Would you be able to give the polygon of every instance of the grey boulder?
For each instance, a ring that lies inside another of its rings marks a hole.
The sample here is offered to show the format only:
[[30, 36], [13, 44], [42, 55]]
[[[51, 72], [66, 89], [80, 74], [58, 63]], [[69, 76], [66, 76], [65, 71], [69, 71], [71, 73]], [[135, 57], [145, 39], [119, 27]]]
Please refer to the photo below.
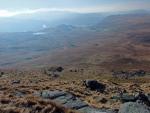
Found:
[[86, 87], [87, 88], [89, 88], [91, 90], [95, 90], [100, 92], [104, 92], [105, 88], [106, 88], [104, 84], [97, 82], [99, 81], [93, 80], [86, 80], [85, 79], [84, 84]]
[[147, 106], [143, 104], [141, 104], [134, 102], [128, 102], [124, 104], [123, 104], [120, 109], [119, 112], [120, 113], [150, 113], [150, 108]]

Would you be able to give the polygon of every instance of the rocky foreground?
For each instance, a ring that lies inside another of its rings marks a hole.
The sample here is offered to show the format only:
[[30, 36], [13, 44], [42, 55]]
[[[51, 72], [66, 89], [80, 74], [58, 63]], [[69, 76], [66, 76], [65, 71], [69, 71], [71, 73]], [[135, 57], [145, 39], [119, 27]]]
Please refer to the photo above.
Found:
[[[1, 72], [0, 81], [0, 113], [150, 113], [150, 85], [149, 80], [150, 80], [149, 76], [138, 78], [124, 80], [125, 82], [118, 81], [121, 79], [113, 78], [115, 79], [106, 78], [104, 79], [98, 78], [94, 80], [90, 79], [86, 79], [80, 80], [74, 79], [74, 77], [66, 79], [59, 77], [54, 76], [50, 77], [49, 75], [37, 72]], [[58, 71], [61, 71], [60, 67]], [[55, 72], [51, 74], [56, 74]]]

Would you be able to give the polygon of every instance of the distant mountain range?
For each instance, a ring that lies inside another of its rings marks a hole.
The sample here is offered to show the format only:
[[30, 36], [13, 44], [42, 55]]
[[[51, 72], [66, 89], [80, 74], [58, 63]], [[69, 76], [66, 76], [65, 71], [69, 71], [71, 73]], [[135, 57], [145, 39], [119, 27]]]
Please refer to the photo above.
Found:
[[23, 15], [18, 17], [4, 18], [0, 18], [0, 32], [16, 32], [33, 31], [37, 31], [42, 29], [46, 27], [52, 27], [57, 26], [61, 24], [67, 24], [77, 26], [85, 26], [95, 24], [102, 20], [102, 19], [108, 15], [109, 14], [99, 13], [92, 13], [82, 14], [78, 13], [60, 12], [56, 12], [54, 13], [48, 13], [33, 15]]
[[[114, 12], [108, 13], [110, 12], [102, 13], [75, 13], [59, 11], [51, 12], [40, 13], [36, 13], [31, 15], [22, 15], [6, 18], [0, 18], [0, 32], [19, 32], [36, 31], [41, 30], [44, 28], [50, 27], [54, 27], [59, 25], [64, 24], [76, 26], [90, 26], [99, 23], [101, 24], [105, 22], [103, 20], [108, 21], [104, 18], [107, 18], [113, 19], [113, 16], [109, 17], [110, 15], [127, 14], [150, 14], [150, 11], [140, 10], [134, 10], [136, 11], [120, 12]], [[114, 22], [109, 20], [108, 20], [110, 23]], [[101, 21], [103, 22], [101, 23], [100, 23]]]

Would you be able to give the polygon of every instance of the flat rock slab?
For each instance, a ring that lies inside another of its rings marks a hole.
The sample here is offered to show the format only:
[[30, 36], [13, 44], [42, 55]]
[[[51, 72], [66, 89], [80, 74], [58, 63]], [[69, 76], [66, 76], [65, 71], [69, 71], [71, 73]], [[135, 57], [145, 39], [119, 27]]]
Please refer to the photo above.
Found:
[[83, 108], [82, 108], [78, 111], [80, 111], [84, 113], [107, 113], [107, 112], [99, 109], [93, 108], [88, 106]]
[[118, 113], [116, 111], [103, 109], [99, 109], [88, 106], [83, 108], [82, 108], [78, 111], [81, 111], [83, 113]]
[[57, 91], [42, 91], [41, 93], [41, 97], [48, 99], [53, 99], [63, 96], [67, 95], [67, 93], [66, 92], [55, 90]]
[[61, 104], [66, 104], [68, 101], [73, 99], [75, 97], [70, 94], [66, 94], [68, 95], [61, 96], [57, 98], [54, 99], [55, 101], [60, 103]]
[[45, 99], [50, 99], [57, 103], [59, 103], [63, 105], [64, 107], [74, 109], [80, 111], [82, 113], [115, 113], [107, 110], [103, 110], [91, 107], [86, 103], [80, 99], [76, 97], [72, 94], [67, 92], [57, 90], [53, 91], [48, 91], [46, 90], [41, 92], [40, 91], [39, 96], [40, 96]]
[[65, 107], [75, 109], [77, 110], [84, 107], [88, 106], [86, 103], [77, 98], [73, 100], [72, 99], [70, 100], [65, 104], [64, 105]]

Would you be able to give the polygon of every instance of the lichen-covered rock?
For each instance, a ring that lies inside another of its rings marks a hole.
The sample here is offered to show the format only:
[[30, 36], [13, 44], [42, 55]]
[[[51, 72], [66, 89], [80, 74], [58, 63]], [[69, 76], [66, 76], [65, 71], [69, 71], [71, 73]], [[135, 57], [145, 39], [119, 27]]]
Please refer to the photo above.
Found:
[[137, 102], [129, 102], [124, 104], [123, 104], [120, 109], [119, 112], [120, 113], [150, 113], [150, 108], [147, 106], [143, 104], [135, 103]]

